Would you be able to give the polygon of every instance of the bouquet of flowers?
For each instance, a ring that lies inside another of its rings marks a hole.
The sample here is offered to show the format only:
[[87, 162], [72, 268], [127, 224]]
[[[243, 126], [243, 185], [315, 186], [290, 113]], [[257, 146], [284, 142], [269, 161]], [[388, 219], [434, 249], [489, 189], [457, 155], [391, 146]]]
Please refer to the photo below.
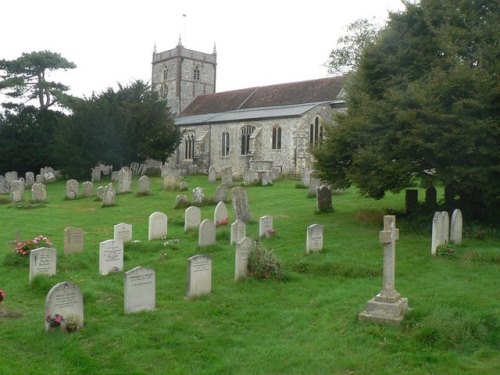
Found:
[[59, 327], [64, 320], [63, 316], [59, 314], [55, 314], [54, 316], [50, 315], [49, 314], [46, 318], [46, 320], [50, 325], [50, 327]]
[[37, 248], [46, 247], [52, 247], [53, 245], [51, 241], [47, 237], [42, 235], [39, 235], [31, 240], [21, 241], [16, 243], [16, 252], [21, 256], [28, 256], [30, 251]]
[[3, 289], [0, 289], [0, 303], [6, 298], [6, 294]]

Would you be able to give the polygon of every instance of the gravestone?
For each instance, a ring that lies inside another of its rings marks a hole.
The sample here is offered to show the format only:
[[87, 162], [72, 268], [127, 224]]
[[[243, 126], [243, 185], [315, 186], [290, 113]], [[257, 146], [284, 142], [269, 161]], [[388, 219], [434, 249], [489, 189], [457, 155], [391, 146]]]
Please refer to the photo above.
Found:
[[102, 275], [106, 275], [113, 272], [118, 272], [123, 270], [123, 264], [124, 248], [123, 241], [119, 240], [108, 240], [99, 243], [99, 273]]
[[441, 234], [442, 236], [441, 243], [444, 244], [448, 243], [449, 241], [450, 221], [448, 211], [441, 211], [441, 215], [442, 227]]
[[262, 172], [260, 178], [262, 187], [263, 186], [272, 185], [273, 183], [273, 175], [272, 171], [264, 171], [266, 172]]
[[161, 212], [154, 212], [149, 216], [148, 235], [148, 240], [152, 240], [166, 238], [167, 234], [168, 224], [168, 219], [167, 215]]
[[118, 194], [131, 192], [132, 173], [129, 167], [123, 167], [118, 173], [118, 188], [117, 190]]
[[121, 223], [114, 225], [114, 240], [120, 240], [124, 242], [128, 242], [132, 240], [132, 225], [130, 224], [124, 223]]
[[36, 202], [45, 202], [47, 199], [46, 188], [44, 184], [38, 183], [34, 183], [31, 188], [32, 194], [32, 200]]
[[333, 212], [332, 199], [332, 193], [330, 187], [326, 185], [322, 185], [317, 188], [316, 196], [317, 200], [317, 212]]
[[433, 208], [436, 206], [437, 202], [437, 192], [435, 187], [430, 187], [426, 189], [425, 198], [425, 206], [429, 208]]
[[124, 273], [124, 310], [126, 314], [144, 311], [154, 310], [156, 305], [156, 279], [155, 270], [139, 266]]
[[111, 183], [107, 185], [102, 189], [102, 198], [103, 202], [101, 206], [106, 207], [114, 206], [116, 203], [116, 193], [115, 191], [112, 183]]
[[87, 182], [82, 183], [82, 195], [85, 197], [89, 197], [93, 195], [93, 183], [89, 181], [85, 181]]
[[305, 187], [309, 187], [310, 181], [310, 175], [311, 171], [306, 168], [304, 168], [301, 174], [301, 184]]
[[178, 190], [180, 186], [181, 178], [181, 177], [176, 174], [172, 174], [174, 175], [169, 175], [164, 177], [163, 180], [163, 189], [168, 191], [169, 190]]
[[308, 226], [307, 230], [306, 239], [306, 253], [308, 254], [311, 252], [320, 252], [323, 248], [323, 225], [317, 224], [313, 224]]
[[112, 171], [111, 174], [111, 180], [112, 182], [116, 182], [118, 181], [119, 171]]
[[249, 237], [244, 237], [236, 244], [235, 261], [235, 280], [238, 280], [247, 276], [248, 272], [248, 259], [251, 253], [255, 247], [255, 241]]
[[462, 239], [463, 221], [462, 214], [460, 209], [455, 209], [452, 214], [451, 222], [450, 235], [450, 242], [457, 244], [461, 244], [462, 243]]
[[18, 180], [18, 175], [17, 171], [10, 171], [5, 173], [5, 177], [7, 185], [10, 189], [12, 182]]
[[35, 176], [33, 172], [26, 172], [25, 175], [25, 186], [27, 187], [31, 187], [35, 182]]
[[407, 298], [403, 298], [395, 289], [395, 253], [396, 251], [395, 244], [399, 237], [399, 231], [396, 227], [395, 216], [391, 215], [384, 215], [384, 227], [379, 236], [379, 240], [384, 246], [383, 288], [383, 290], [368, 302], [364, 311], [358, 315], [358, 320], [367, 320], [384, 323], [399, 325], [408, 309], [408, 302]]
[[226, 202], [229, 200], [227, 199], [229, 186], [226, 184], [222, 184], [217, 187], [217, 188], [214, 195], [214, 201], [215, 203], [222, 202]]
[[309, 192], [309, 196], [316, 196], [318, 187], [322, 186], [322, 182], [316, 170], [312, 170], [309, 174], [309, 186], [308, 184]]
[[4, 176], [2, 175], [0, 175], [0, 194], [9, 194], [10, 192], [10, 190], [8, 186], [7, 187], [7, 182]]
[[151, 193], [151, 189], [149, 176], [144, 175], [140, 177], [138, 181], [138, 195], [150, 195]]
[[190, 206], [185, 210], [185, 214], [184, 229], [185, 232], [191, 229], [198, 229], [201, 221], [201, 209], [195, 206]]
[[44, 178], [41, 174], [37, 174], [35, 177], [35, 182], [40, 183], [45, 183], [45, 179]]
[[74, 200], [74, 199], [78, 198], [78, 194], [79, 186], [78, 181], [74, 179], [69, 179], [71, 180], [66, 181], [66, 198], [70, 200]]
[[231, 245], [236, 244], [242, 239], [246, 236], [246, 224], [239, 220], [237, 220], [231, 224], [231, 228], [230, 243]]
[[245, 189], [241, 187], [236, 187], [232, 189], [232, 201], [235, 218], [247, 224], [250, 222], [251, 218], [250, 210], [249, 209], [247, 193]]
[[217, 174], [216, 170], [214, 166], [210, 166], [208, 170], [208, 182], [211, 183], [215, 183], [217, 178]]
[[48, 293], [45, 302], [45, 329], [47, 332], [56, 328], [51, 323], [57, 315], [63, 317], [60, 326], [61, 330], [65, 330], [73, 332], [83, 328], [84, 324], [84, 311], [83, 296], [79, 287], [74, 284], [67, 282], [61, 282], [52, 287]]
[[263, 216], [259, 218], [259, 237], [269, 237], [275, 234], [275, 231], [273, 225], [273, 220], [272, 216]]
[[198, 247], [204, 247], [208, 246], [215, 245], [216, 241], [216, 233], [215, 226], [213, 221], [209, 219], [206, 219], [201, 222], [199, 226], [198, 241]]
[[10, 182], [10, 196], [11, 202], [16, 203], [20, 202], [24, 200], [24, 184], [22, 181], [18, 180], [14, 180]]
[[405, 192], [405, 210], [406, 214], [414, 212], [417, 209], [418, 205], [418, 190], [416, 189], [406, 189]]
[[193, 203], [203, 203], [204, 201], [204, 189], [200, 187], [197, 187], [193, 189], [192, 194], [192, 199]]
[[187, 196], [184, 194], [180, 194], [176, 196], [175, 203], [175, 208], [180, 208], [184, 207], [189, 204], [189, 202]]
[[222, 169], [220, 173], [221, 177], [221, 183], [224, 184], [231, 185], [233, 181], [232, 176], [232, 167], [229, 166]]
[[431, 253], [432, 255], [436, 255], [438, 246], [443, 243], [442, 242], [442, 237], [443, 239], [442, 230], [442, 225], [441, 212], [438, 211], [434, 213], [432, 224], [431, 246]]
[[216, 226], [225, 225], [229, 224], [228, 223], [228, 211], [226, 206], [224, 202], [220, 201], [217, 205], [214, 211], [214, 222]]
[[186, 297], [190, 298], [212, 293], [211, 292], [212, 274], [212, 261], [209, 255], [194, 255], [188, 259], [188, 267], [187, 286]]
[[101, 167], [99, 166], [92, 168], [91, 173], [91, 181], [94, 182], [100, 182], [101, 180]]
[[97, 195], [100, 200], [103, 200], [104, 196], [104, 188], [106, 187], [102, 186], [99, 186], [97, 191]]
[[41, 247], [43, 248], [34, 249], [30, 251], [29, 260], [29, 282], [31, 282], [35, 276], [40, 275], [51, 276], [56, 275], [57, 263], [57, 250], [53, 248]]
[[84, 250], [84, 233], [83, 229], [79, 228], [71, 227], [66, 227], [64, 230], [64, 253], [67, 254], [83, 252]]

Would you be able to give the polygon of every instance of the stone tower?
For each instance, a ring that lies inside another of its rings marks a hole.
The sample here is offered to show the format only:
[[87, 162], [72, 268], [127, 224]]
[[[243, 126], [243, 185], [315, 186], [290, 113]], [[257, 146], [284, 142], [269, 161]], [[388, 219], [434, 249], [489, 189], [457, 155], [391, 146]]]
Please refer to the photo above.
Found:
[[174, 48], [160, 53], [156, 53], [156, 47], [153, 53], [152, 68], [152, 86], [154, 90], [158, 91], [161, 97], [167, 99], [167, 104], [175, 115], [179, 115], [197, 96], [205, 94], [215, 93], [216, 81], [216, 73], [217, 55], [215, 47], [213, 53], [209, 54], [184, 48], [179, 37], [179, 44]]

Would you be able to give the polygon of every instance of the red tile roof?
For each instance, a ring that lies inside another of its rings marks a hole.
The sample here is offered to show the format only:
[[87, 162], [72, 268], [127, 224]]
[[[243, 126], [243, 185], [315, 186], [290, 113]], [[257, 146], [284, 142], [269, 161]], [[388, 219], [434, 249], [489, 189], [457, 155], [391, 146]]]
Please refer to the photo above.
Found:
[[332, 101], [337, 98], [342, 88], [343, 81], [343, 77], [331, 77], [321, 79], [257, 87], [204, 95], [196, 97], [190, 105], [182, 112], [181, 116], [186, 116], [233, 111], [239, 109], [257, 108], [319, 102]]

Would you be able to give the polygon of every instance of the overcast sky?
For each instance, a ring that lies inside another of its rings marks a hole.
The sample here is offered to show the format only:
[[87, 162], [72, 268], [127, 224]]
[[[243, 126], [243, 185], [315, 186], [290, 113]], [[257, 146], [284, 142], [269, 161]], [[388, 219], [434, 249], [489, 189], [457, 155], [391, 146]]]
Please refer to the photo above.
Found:
[[175, 48], [181, 35], [183, 45], [187, 48], [212, 53], [215, 43], [217, 50], [217, 92], [259, 86], [327, 77], [325, 63], [338, 38], [345, 33], [345, 26], [358, 18], [369, 18], [383, 25], [389, 12], [404, 9], [399, 0], [211, 0], [0, 0], [0, 59], [15, 59], [25, 52], [48, 50], [59, 53], [76, 64], [78, 68], [51, 77], [70, 86], [72, 95], [88, 96], [120, 83], [125, 85], [137, 79], [150, 82], [152, 54], [155, 44], [158, 52]]

